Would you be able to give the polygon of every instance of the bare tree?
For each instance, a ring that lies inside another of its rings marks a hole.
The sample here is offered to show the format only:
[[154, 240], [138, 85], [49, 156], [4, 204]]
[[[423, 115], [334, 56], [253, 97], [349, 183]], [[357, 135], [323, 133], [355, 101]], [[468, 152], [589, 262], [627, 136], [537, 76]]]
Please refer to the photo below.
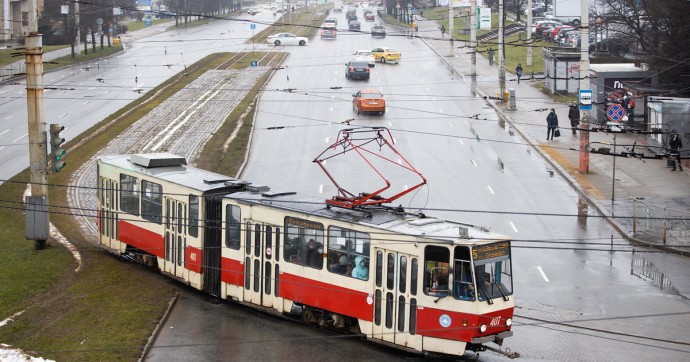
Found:
[[648, 63], [652, 69], [658, 72], [660, 81], [666, 85], [679, 89], [682, 94], [690, 94], [690, 59], [690, 2], [686, 0], [597, 0], [592, 7], [590, 16], [596, 22], [605, 23], [611, 33], [610, 38], [605, 40], [611, 45], [615, 45], [619, 43], [626, 44], [628, 49], [620, 55], [632, 61]]

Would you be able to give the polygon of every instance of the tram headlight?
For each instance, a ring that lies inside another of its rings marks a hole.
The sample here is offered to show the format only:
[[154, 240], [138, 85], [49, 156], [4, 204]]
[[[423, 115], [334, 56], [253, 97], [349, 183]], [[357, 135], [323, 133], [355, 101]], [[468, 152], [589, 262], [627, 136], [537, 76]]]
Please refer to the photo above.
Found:
[[507, 318], [505, 322], [506, 326], [511, 326], [512, 324], [512, 318]]
[[480, 327], [480, 332], [484, 333], [485, 331], [486, 333], [487, 328], [488, 327], [484, 324], [481, 324]]

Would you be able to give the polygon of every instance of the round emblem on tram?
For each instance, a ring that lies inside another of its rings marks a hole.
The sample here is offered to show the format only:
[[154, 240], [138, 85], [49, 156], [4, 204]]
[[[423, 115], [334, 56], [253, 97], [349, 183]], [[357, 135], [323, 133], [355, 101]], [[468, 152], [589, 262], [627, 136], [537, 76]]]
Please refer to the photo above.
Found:
[[446, 314], [444, 314], [439, 317], [439, 322], [442, 327], [446, 328], [450, 326], [452, 322], [451, 317]]

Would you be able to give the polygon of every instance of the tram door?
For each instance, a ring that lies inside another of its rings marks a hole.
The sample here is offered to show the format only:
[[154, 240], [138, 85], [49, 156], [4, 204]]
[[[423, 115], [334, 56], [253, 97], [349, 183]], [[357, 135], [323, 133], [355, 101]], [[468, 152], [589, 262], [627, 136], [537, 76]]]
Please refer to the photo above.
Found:
[[416, 314], [417, 306], [416, 295], [418, 291], [418, 277], [419, 263], [417, 258], [409, 255], [383, 249], [375, 248], [376, 255], [375, 262], [375, 293], [373, 333], [373, 337], [389, 342], [412, 347], [421, 341], [416, 335]]
[[116, 201], [116, 191], [118, 188], [118, 184], [116, 181], [104, 178], [101, 178], [100, 183], [100, 203], [101, 210], [99, 224], [100, 222], [100, 244], [116, 249], [120, 248], [117, 242], [117, 225], [118, 217]]
[[275, 261], [273, 244], [274, 234], [279, 232], [279, 228], [275, 228], [271, 226], [258, 223], [247, 222], [244, 226], [245, 228], [245, 278], [244, 282], [245, 292], [245, 296], [244, 300], [251, 303], [268, 307], [273, 307], [276, 296], [274, 294], [274, 286], [273, 271], [275, 267]]
[[187, 204], [173, 198], [164, 197], [165, 209], [165, 252], [164, 271], [181, 278], [185, 278], [185, 267], [184, 262], [186, 245], [187, 221]]

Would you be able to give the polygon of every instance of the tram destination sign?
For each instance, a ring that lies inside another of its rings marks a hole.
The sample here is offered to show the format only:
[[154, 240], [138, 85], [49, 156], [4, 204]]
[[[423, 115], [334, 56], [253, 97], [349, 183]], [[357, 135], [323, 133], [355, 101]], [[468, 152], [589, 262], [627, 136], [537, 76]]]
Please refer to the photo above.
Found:
[[504, 257], [508, 257], [510, 253], [510, 246], [509, 242], [505, 241], [503, 242], [496, 243], [485, 245], [481, 245], [475, 246], [472, 250], [472, 255], [474, 260], [480, 260], [496, 258]]

